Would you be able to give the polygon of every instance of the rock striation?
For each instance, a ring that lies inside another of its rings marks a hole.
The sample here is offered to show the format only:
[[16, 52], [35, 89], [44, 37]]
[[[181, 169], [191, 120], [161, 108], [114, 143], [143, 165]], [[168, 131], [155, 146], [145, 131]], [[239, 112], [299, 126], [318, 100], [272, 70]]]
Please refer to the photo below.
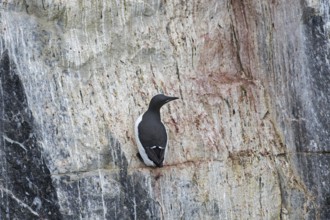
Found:
[[[330, 114], [329, 65], [330, 39], [330, 2], [321, 0], [282, 1], [230, 0], [186, 1], [172, 0], [113, 1], [9, 0], [0, 2], [0, 174], [0, 219], [151, 219], [330, 219], [330, 213], [330, 166]], [[136, 118], [146, 110], [150, 98], [157, 93], [179, 96], [180, 100], [162, 109], [169, 136], [169, 150], [163, 168], [155, 169], [147, 167], [138, 160], [133, 125]]]

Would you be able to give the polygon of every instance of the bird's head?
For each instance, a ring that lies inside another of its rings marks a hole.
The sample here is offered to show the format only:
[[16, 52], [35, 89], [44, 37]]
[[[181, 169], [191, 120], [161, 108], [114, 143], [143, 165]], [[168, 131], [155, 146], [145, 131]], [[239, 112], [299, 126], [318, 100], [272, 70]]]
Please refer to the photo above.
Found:
[[155, 95], [151, 100], [149, 105], [149, 109], [152, 110], [158, 110], [165, 104], [173, 100], [175, 100], [179, 98], [177, 97], [166, 96], [162, 94], [157, 94], [159, 95]]

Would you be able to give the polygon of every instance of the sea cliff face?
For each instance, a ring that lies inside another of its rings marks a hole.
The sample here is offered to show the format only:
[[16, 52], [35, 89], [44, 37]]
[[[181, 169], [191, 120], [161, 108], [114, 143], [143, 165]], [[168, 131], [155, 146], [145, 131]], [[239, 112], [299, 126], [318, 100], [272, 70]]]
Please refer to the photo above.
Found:
[[[329, 219], [330, 191], [329, 187], [330, 177], [330, 108], [330, 63], [330, 4], [326, 1], [246, 1], [230, 0], [186, 1], [172, 0], [117, 1], [111, 0], [88, 1], [34, 0], [18, 1], [10, 0], [0, 2], [0, 119], [0, 219], [19, 219], [23, 216], [29, 219]], [[148, 168], [138, 160], [133, 125], [136, 118], [145, 111], [152, 96], [159, 93], [176, 96], [181, 98], [163, 107], [161, 114], [169, 136], [168, 151], [163, 168]]]

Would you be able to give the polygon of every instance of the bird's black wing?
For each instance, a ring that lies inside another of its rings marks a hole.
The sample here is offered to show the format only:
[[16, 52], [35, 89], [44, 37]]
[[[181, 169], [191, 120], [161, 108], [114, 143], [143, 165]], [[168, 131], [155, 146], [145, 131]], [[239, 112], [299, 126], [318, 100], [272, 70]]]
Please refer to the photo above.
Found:
[[138, 129], [139, 135], [139, 139], [147, 154], [150, 160], [151, 160], [158, 166], [162, 166], [162, 165], [164, 158], [165, 151], [167, 140], [167, 135], [166, 130], [164, 126], [161, 122], [157, 122], [153, 121], [152, 122], [143, 120], [139, 125]]
[[145, 148], [146, 150], [146, 154], [148, 155], [149, 159], [153, 161], [158, 167], [162, 167], [163, 165], [165, 150], [166, 149], [161, 149], [157, 148], [153, 149], [149, 148]]

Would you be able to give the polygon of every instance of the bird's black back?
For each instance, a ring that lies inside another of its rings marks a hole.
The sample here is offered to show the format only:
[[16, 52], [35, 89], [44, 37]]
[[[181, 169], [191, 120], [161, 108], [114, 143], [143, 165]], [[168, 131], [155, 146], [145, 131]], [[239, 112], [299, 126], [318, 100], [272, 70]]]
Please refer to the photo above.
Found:
[[[156, 165], [162, 165], [162, 163], [164, 159], [165, 148], [167, 143], [167, 135], [165, 127], [162, 122], [161, 123], [159, 112], [157, 115], [157, 112], [147, 111], [143, 116], [141, 121], [138, 127], [139, 137], [139, 139], [147, 154], [150, 159], [156, 163]], [[151, 148], [155, 146], [157, 147], [152, 149]], [[159, 146], [163, 149], [158, 148]]]

